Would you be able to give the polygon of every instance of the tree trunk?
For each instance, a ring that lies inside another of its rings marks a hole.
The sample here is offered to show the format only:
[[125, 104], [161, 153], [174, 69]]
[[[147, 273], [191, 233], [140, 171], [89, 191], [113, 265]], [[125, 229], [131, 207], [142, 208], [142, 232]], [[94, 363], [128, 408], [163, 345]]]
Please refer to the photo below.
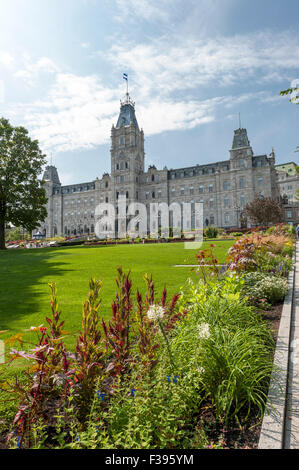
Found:
[[1, 217], [0, 218], [0, 250], [4, 250], [6, 249], [5, 242], [5, 219]]

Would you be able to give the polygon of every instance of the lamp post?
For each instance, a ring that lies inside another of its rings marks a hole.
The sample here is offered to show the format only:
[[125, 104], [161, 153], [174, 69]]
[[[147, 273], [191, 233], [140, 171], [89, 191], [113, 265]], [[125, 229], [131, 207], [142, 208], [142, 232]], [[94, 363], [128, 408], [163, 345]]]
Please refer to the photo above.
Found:
[[235, 212], [236, 210], [237, 218], [237, 226], [239, 229], [239, 213], [241, 210], [240, 206], [236, 205], [234, 207]]

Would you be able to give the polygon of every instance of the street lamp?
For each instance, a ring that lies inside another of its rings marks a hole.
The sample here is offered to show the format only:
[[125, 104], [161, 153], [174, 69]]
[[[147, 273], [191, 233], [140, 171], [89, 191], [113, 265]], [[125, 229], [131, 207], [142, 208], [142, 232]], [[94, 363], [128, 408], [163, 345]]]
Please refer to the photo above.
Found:
[[236, 205], [233, 207], [237, 214], [237, 226], [239, 229], [239, 213], [241, 210], [240, 206]]

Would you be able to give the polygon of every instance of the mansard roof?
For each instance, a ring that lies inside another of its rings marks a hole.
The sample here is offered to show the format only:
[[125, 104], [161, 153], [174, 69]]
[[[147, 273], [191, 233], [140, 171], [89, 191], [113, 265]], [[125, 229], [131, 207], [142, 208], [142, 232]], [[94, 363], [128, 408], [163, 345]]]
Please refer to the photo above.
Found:
[[233, 142], [232, 149], [235, 149], [244, 147], [248, 147], [250, 146], [250, 142], [247, 135], [247, 130], [243, 128], [240, 128], [234, 131], [234, 137]]
[[116, 127], [116, 129], [120, 128], [122, 126], [129, 126], [132, 122], [135, 128], [139, 131], [139, 128], [135, 113], [135, 104], [131, 99], [129, 95], [130, 94], [127, 94], [125, 99], [121, 104], [120, 112]]
[[172, 175], [175, 175], [175, 178], [183, 178], [207, 174], [214, 174], [217, 169], [227, 171], [230, 169], [230, 163], [229, 159], [224, 161], [221, 161], [214, 163], [202, 165], [198, 165], [191, 167], [172, 169], [168, 170], [168, 179], [172, 179]]
[[54, 185], [61, 185], [59, 178], [57, 169], [55, 166], [51, 165], [50, 165], [46, 167], [46, 168], [43, 175], [43, 180], [46, 181], [50, 181], [54, 183]]

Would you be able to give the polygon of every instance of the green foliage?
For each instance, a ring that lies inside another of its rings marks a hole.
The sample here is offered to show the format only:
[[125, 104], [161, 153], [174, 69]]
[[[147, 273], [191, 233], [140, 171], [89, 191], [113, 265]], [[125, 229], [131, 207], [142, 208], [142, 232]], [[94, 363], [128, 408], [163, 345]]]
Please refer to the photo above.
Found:
[[204, 236], [207, 238], [217, 238], [218, 236], [218, 228], [213, 226], [208, 226], [204, 231]]
[[21, 240], [28, 239], [28, 237], [20, 227], [13, 229], [12, 231], [11, 229], [6, 237], [6, 241], [17, 241]]
[[[63, 314], [68, 330], [75, 335], [81, 322], [81, 305], [86, 293], [87, 281], [100, 273], [104, 281], [101, 291], [101, 316], [106, 320], [111, 319], [111, 303], [115, 293], [115, 274], [118, 264], [127, 268], [133, 266], [131, 276], [135, 291], [138, 288], [143, 296], [147, 288], [142, 278], [146, 272], [151, 272], [155, 281], [155, 288], [157, 292], [162, 292], [166, 281], [168, 293], [171, 296], [178, 292], [184, 283], [191, 268], [174, 268], [173, 264], [196, 264], [195, 256], [196, 250], [185, 250], [183, 243], [156, 244], [120, 245], [109, 247], [73, 247], [63, 248], [59, 247], [27, 250], [8, 250], [0, 252], [0, 277], [1, 281], [0, 296], [0, 314], [2, 323], [9, 332], [4, 335], [5, 339], [27, 328], [31, 325], [39, 325], [44, 323], [44, 313], [48, 308], [48, 283], [55, 279], [61, 298], [60, 302], [63, 307]], [[220, 263], [224, 261], [227, 249], [232, 245], [232, 241], [215, 242], [214, 253]], [[71, 335], [66, 338], [66, 345], [73, 348], [75, 344], [75, 337]], [[192, 272], [191, 277], [195, 280], [199, 276]], [[210, 244], [204, 242], [203, 249]], [[18, 295], [16, 296], [16, 284], [18, 288]]]
[[8, 120], [1, 118], [0, 121], [0, 249], [5, 249], [5, 225], [9, 222], [17, 227], [21, 226], [30, 232], [34, 229], [39, 221], [43, 221], [47, 214], [45, 206], [47, 199], [42, 183], [39, 179], [39, 175], [46, 160], [39, 148], [37, 140], [31, 140], [26, 129], [22, 127], [12, 127]]
[[286, 277], [292, 267], [292, 261], [291, 257], [293, 252], [293, 243], [290, 235], [287, 234], [287, 230], [285, 226], [280, 225], [273, 228], [267, 233], [258, 232], [243, 236], [228, 250], [227, 261], [229, 262], [228, 269], [239, 273], [254, 271], [260, 271]]
[[243, 290], [245, 295], [248, 296], [251, 302], [256, 305], [262, 305], [266, 301], [272, 305], [282, 301], [287, 293], [288, 291], [288, 283], [286, 279], [272, 275], [268, 275], [260, 272], [254, 272], [250, 273], [246, 273], [244, 276], [244, 286]]
[[[240, 279], [229, 277], [222, 281], [222, 286], [210, 284], [204, 288], [191, 284], [192, 295], [188, 294], [182, 298], [183, 305], [189, 306], [190, 312], [182, 324], [178, 325], [177, 335], [174, 339], [176, 354], [180, 359], [182, 369], [191, 368], [198, 371], [200, 378], [200, 397], [215, 406], [217, 417], [227, 422], [233, 416], [238, 416], [241, 411], [248, 415], [253, 408], [262, 415], [266, 400], [268, 382], [272, 368], [272, 353], [274, 345], [269, 329], [252, 308], [247, 305], [246, 300], [240, 299]], [[204, 338], [195, 332], [202, 331], [202, 325], [208, 325], [209, 334]]]
[[283, 217], [282, 207], [281, 204], [272, 198], [262, 197], [257, 197], [252, 201], [245, 206], [244, 210], [247, 216], [255, 223], [262, 225], [267, 225], [270, 223], [274, 223], [281, 222]]
[[[75, 354], [66, 349], [64, 339], [66, 334], [56, 298], [56, 286], [51, 284], [51, 316], [47, 320], [48, 326], [33, 328], [38, 336], [38, 344], [29, 352], [13, 350], [14, 356], [28, 359], [35, 366], [27, 373], [27, 383], [16, 382], [13, 389], [21, 398], [12, 429], [10, 445], [35, 448], [159, 449], [206, 448], [209, 443], [203, 427], [196, 425], [204, 411], [209, 410], [216, 416], [218, 423], [227, 425], [233, 418], [243, 424], [249, 414], [262, 415], [265, 407], [268, 383], [271, 374], [274, 343], [269, 329], [244, 296], [244, 280], [232, 274], [221, 275], [218, 271], [196, 282], [188, 281], [180, 294], [168, 301], [166, 288], [158, 299], [152, 276], [145, 276], [146, 285], [145, 296], [138, 291], [134, 302], [131, 278], [119, 268], [117, 275], [117, 291], [112, 307], [113, 314], [109, 323], [103, 322], [103, 336], [99, 329], [99, 293], [102, 285], [100, 281], [91, 280], [88, 298], [83, 307], [81, 332], [77, 332]], [[199, 259], [210, 259], [213, 267], [216, 261], [210, 246], [209, 250], [202, 252]], [[22, 335], [10, 340], [24, 343]]]

